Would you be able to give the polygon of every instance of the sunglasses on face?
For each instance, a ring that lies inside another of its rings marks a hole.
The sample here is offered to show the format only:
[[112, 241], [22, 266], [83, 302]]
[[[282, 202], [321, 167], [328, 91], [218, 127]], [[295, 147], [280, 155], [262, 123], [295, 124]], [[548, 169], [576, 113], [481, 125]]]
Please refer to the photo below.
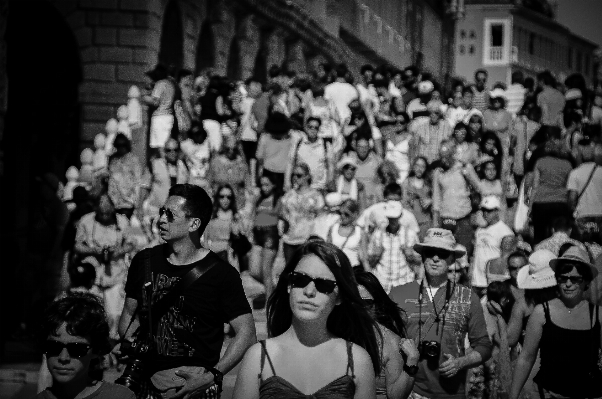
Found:
[[163, 217], [163, 215], [166, 215], [169, 222], [173, 222], [176, 218], [176, 215], [170, 209], [165, 207], [161, 207], [159, 210], [159, 217]]
[[446, 259], [451, 256], [451, 252], [447, 250], [438, 248], [426, 248], [423, 250], [423, 254], [425, 258], [432, 258], [436, 256], [437, 256], [441, 259]]
[[307, 129], [314, 130], [319, 130], [319, 125], [307, 125]]
[[289, 275], [289, 283], [295, 288], [304, 288], [312, 282], [313, 282], [317, 291], [327, 295], [332, 293], [337, 285], [336, 281], [322, 278], [314, 278], [306, 274], [298, 272], [291, 272]]
[[177, 152], [177, 148], [167, 148], [166, 147], [165, 152]]
[[227, 199], [231, 200], [233, 198], [232, 195], [226, 194], [220, 194], [219, 197], [221, 199]]
[[353, 170], [357, 169], [353, 166], [349, 165], [347, 165], [343, 166], [343, 169], [346, 170]]
[[91, 346], [85, 343], [64, 343], [54, 340], [47, 340], [44, 345], [43, 352], [49, 357], [54, 357], [59, 356], [62, 352], [65, 347], [70, 357], [78, 359], [85, 356], [90, 352]]
[[583, 277], [579, 276], [571, 276], [559, 275], [561, 276], [556, 276], [556, 278], [559, 284], [565, 284], [570, 280], [572, 284], [579, 284], [583, 283], [584, 279]]
[[296, 173], [292, 175], [294, 176], [293, 177], [301, 178], [305, 177], [305, 174], [303, 173]]
[[350, 212], [340, 212], [340, 215], [346, 217], [350, 217], [354, 216], [354, 214]]

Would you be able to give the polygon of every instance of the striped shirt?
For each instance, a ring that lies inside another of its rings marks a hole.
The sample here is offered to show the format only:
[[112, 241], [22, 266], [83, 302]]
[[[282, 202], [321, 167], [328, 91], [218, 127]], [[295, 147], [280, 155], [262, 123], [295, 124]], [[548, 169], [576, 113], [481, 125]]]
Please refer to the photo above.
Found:
[[414, 145], [418, 156], [423, 156], [428, 160], [429, 164], [438, 159], [441, 143], [452, 135], [452, 129], [448, 122], [444, 120], [439, 121], [436, 125], [431, 124], [429, 118], [425, 118], [415, 122], [412, 126]]

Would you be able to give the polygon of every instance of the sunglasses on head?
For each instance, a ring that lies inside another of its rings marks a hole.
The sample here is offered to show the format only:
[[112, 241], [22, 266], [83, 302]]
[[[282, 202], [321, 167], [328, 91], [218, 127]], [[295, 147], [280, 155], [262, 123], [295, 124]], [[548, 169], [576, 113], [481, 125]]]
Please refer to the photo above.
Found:
[[304, 288], [312, 282], [313, 282], [317, 291], [324, 294], [331, 294], [334, 290], [337, 284], [336, 281], [322, 278], [314, 278], [306, 274], [299, 272], [291, 272], [289, 275], [289, 283], [295, 288]]
[[441, 248], [424, 248], [423, 250], [423, 254], [425, 258], [432, 258], [435, 256], [437, 256], [442, 259], [446, 259], [451, 256], [452, 252]]
[[70, 357], [78, 359], [87, 355], [91, 349], [91, 345], [84, 343], [64, 343], [54, 340], [47, 340], [44, 345], [43, 350], [44, 354], [48, 357], [54, 357], [59, 356], [62, 352], [64, 348], [66, 348]]
[[560, 284], [565, 284], [570, 280], [572, 284], [579, 284], [583, 283], [584, 279], [582, 276], [572, 276], [558, 275], [560, 276], [556, 276], [557, 282]]

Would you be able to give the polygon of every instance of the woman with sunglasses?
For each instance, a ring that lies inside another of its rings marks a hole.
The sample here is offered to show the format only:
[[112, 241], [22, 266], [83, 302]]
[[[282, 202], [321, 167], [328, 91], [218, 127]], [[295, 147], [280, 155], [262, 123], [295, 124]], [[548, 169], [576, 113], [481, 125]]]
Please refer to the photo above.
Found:
[[235, 399], [301, 398], [308, 397], [319, 399], [375, 399], [375, 374], [380, 374], [380, 359], [376, 335], [377, 326], [370, 316], [360, 295], [352, 269], [344, 253], [332, 245], [316, 240], [310, 240], [297, 251], [284, 270], [275, 290], [269, 301], [267, 310], [269, 339], [253, 346], [247, 351], [237, 378], [234, 395]]
[[284, 257], [286, 262], [289, 262], [297, 248], [306, 242], [313, 230], [314, 220], [317, 216], [319, 212], [324, 206], [324, 200], [322, 194], [311, 186], [312, 181], [309, 166], [304, 163], [297, 163], [293, 169], [291, 178], [292, 188], [281, 199], [282, 204], [280, 217], [284, 222], [283, 237], [282, 235]]
[[376, 378], [376, 399], [397, 398], [407, 398], [412, 391], [414, 380], [405, 370], [410, 370], [418, 364], [419, 358], [419, 353], [413, 340], [405, 338], [405, 326], [401, 316], [403, 311], [394, 301], [390, 299], [375, 276], [359, 267], [354, 267], [354, 273], [360, 294], [366, 305], [369, 312], [378, 325], [379, 332], [382, 339], [379, 343], [381, 371]]
[[585, 297], [585, 293], [594, 277], [599, 273], [590, 262], [586, 251], [574, 245], [560, 257], [549, 262], [558, 285], [557, 289], [558, 297], [535, 307], [528, 323], [524, 346], [515, 368], [510, 399], [518, 398], [521, 390], [533, 366], [539, 350], [542, 365], [534, 380], [538, 385], [541, 398], [557, 398], [561, 397], [582, 398], [596, 398], [602, 396], [602, 374], [598, 366], [598, 355], [602, 339], [601, 317], [600, 307], [589, 304]]
[[218, 187], [213, 200], [213, 210], [212, 217], [203, 235], [203, 239], [207, 247], [223, 259], [228, 261], [231, 247], [232, 236], [241, 236], [243, 228], [242, 221], [238, 212], [234, 195], [234, 191], [230, 185], [226, 184]]
[[271, 295], [273, 288], [272, 270], [275, 258], [279, 248], [280, 237], [278, 231], [279, 214], [281, 205], [279, 192], [278, 192], [272, 175], [265, 175], [260, 178], [260, 185], [257, 194], [253, 200], [248, 202], [252, 207], [249, 212], [250, 215], [254, 215], [253, 232], [253, 247], [250, 254], [249, 271], [252, 277], [264, 284], [265, 290], [266, 298]]
[[339, 212], [341, 220], [330, 227], [326, 240], [329, 243], [333, 244], [344, 252], [353, 267], [367, 265], [366, 255], [367, 245], [367, 240], [362, 228], [356, 224], [359, 214], [359, 208], [356, 201], [348, 199], [341, 204]]
[[40, 331], [41, 348], [47, 360], [48, 370], [52, 378], [52, 386], [39, 393], [35, 399], [66, 399], [79, 398], [112, 399], [118, 398], [129, 399], [134, 399], [135, 395], [128, 388], [111, 383], [102, 381], [102, 371], [100, 367], [100, 359], [110, 351], [109, 330], [102, 304], [93, 295], [87, 294], [74, 293], [52, 303], [45, 311]]

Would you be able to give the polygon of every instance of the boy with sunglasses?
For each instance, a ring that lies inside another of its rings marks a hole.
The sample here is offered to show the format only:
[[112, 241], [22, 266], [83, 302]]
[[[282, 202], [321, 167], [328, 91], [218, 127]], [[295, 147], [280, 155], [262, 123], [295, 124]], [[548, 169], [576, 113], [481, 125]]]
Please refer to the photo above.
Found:
[[39, 393], [35, 398], [46, 399], [70, 399], [74, 398], [83, 399], [89, 398], [100, 399], [135, 399], [134, 393], [122, 386], [102, 381], [102, 372], [98, 367], [99, 359], [110, 351], [109, 334], [109, 328], [102, 303], [91, 294], [73, 293], [52, 303], [46, 311], [40, 332], [41, 346], [47, 360], [48, 369], [52, 377], [52, 386]]

